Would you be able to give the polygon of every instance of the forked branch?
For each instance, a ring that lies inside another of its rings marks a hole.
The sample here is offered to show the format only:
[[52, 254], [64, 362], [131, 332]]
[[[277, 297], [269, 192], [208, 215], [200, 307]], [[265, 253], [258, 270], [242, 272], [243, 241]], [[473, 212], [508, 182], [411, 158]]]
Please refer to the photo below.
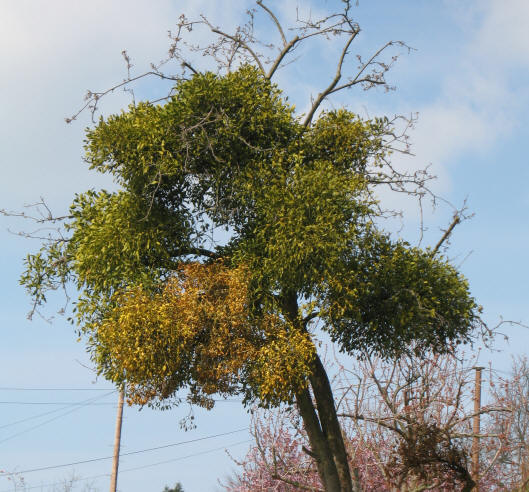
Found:
[[219, 28], [214, 26], [208, 21], [206, 17], [202, 15], [204, 22], [210, 29], [212, 33], [218, 34], [222, 38], [227, 39], [232, 41], [233, 45], [233, 53], [235, 54], [239, 48], [242, 48], [249, 53], [264, 76], [266, 71], [262, 63], [260, 58], [256, 52], [252, 48], [249, 43], [240, 35], [240, 28], [238, 34], [231, 35], [223, 31]]
[[[155, 64], [151, 64], [150, 70], [135, 76], [131, 72], [132, 64], [127, 53], [123, 52], [126, 63], [126, 76], [122, 81], [103, 91], [87, 91], [84, 105], [73, 115], [65, 120], [70, 123], [86, 110], [90, 112], [94, 123], [100, 100], [108, 94], [121, 89], [134, 95], [131, 85], [144, 78], [153, 76], [163, 80], [178, 82], [201, 72], [190, 61], [195, 54], [207, 55], [216, 62], [218, 73], [227, 72], [242, 63], [249, 63], [254, 65], [270, 80], [285, 61], [286, 57], [294, 51], [302, 43], [316, 37], [328, 39], [342, 37], [346, 40], [338, 62], [335, 75], [329, 86], [318, 95], [304, 121], [304, 126], [309, 126], [315, 114], [322, 103], [328, 96], [339, 91], [360, 84], [366, 89], [379, 85], [389, 88], [383, 76], [397, 59], [395, 55], [388, 64], [379, 59], [383, 52], [391, 46], [406, 46], [401, 41], [390, 41], [377, 51], [365, 62], [358, 56], [360, 63], [357, 74], [340, 85], [345, 58], [353, 41], [360, 31], [359, 26], [351, 18], [352, 1], [344, 0], [344, 10], [318, 19], [298, 17], [292, 26], [283, 26], [277, 14], [262, 0], [256, 0], [257, 5], [271, 21], [277, 30], [280, 40], [277, 45], [267, 40], [259, 39], [255, 32], [254, 25], [255, 8], [248, 11], [248, 21], [237, 27], [233, 33], [214, 25], [202, 14], [198, 20], [189, 20], [183, 14], [179, 19], [175, 32], [168, 32], [171, 43], [166, 58]], [[193, 44], [189, 35], [196, 27], [205, 27], [217, 37], [209, 44]], [[175, 73], [167, 73], [168, 62], [176, 62], [178, 67]], [[167, 96], [150, 103], [162, 101], [172, 96], [174, 88], [171, 88]], [[294, 31], [294, 36], [289, 40], [287, 34], [288, 30]]]
[[323, 101], [333, 90], [336, 86], [340, 80], [342, 76], [342, 67], [349, 48], [351, 44], [356, 37], [359, 31], [356, 31], [352, 33], [343, 49], [340, 57], [338, 63], [336, 73], [334, 78], [327, 88], [322, 92], [318, 96], [312, 106], [303, 123], [303, 127], [308, 127], [316, 111], [319, 107]]
[[[349, 79], [349, 81], [341, 85], [338, 84], [342, 77], [342, 70], [344, 61], [351, 44], [359, 33], [360, 30], [357, 26], [352, 28], [351, 34], [346, 43], [341, 53], [337, 66], [336, 74], [334, 78], [326, 89], [318, 95], [304, 121], [303, 126], [307, 128], [310, 124], [315, 113], [327, 97], [332, 94], [354, 86], [363, 84], [365, 89], [378, 85], [385, 86], [388, 90], [390, 89], [384, 77], [385, 73], [390, 69], [393, 63], [397, 60], [397, 56], [393, 56], [391, 63], [387, 64], [378, 60], [384, 51], [393, 46], [406, 46], [402, 41], [390, 41], [376, 51], [366, 62], [362, 62], [361, 57], [357, 57], [361, 63], [358, 71], [355, 76]], [[369, 67], [376, 65], [380, 69], [374, 69], [371, 73], [365, 74]]]

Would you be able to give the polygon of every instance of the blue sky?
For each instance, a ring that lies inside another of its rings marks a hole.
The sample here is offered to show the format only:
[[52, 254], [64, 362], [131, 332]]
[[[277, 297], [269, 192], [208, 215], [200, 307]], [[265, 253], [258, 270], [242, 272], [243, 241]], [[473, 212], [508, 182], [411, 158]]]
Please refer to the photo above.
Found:
[[[503, 318], [529, 323], [528, 290], [529, 198], [526, 144], [529, 140], [529, 4], [524, 0], [426, 0], [361, 0], [355, 14], [363, 31], [352, 50], [367, 54], [389, 40], [403, 40], [416, 50], [402, 56], [388, 77], [398, 90], [388, 93], [353, 89], [330, 101], [333, 107], [345, 105], [365, 116], [419, 113], [419, 120], [411, 136], [415, 157], [398, 158], [398, 165], [411, 169], [429, 166], [438, 177], [434, 189], [457, 206], [466, 198], [474, 218], [457, 227], [448, 253], [465, 273], [490, 325]], [[86, 114], [70, 126], [63, 121], [80, 106], [86, 89], [105, 89], [125, 76], [120, 51], [127, 49], [138, 72], [164, 56], [167, 46], [166, 34], [181, 13], [205, 13], [217, 24], [233, 28], [250, 2], [221, 0], [214, 2], [91, 0], [38, 2], [26, 0], [3, 0], [0, 4], [0, 163], [0, 208], [19, 210], [43, 196], [59, 214], [66, 210], [74, 193], [93, 187], [113, 187], [106, 178], [89, 173], [82, 161], [83, 130], [90, 122]], [[7, 232], [28, 228], [18, 220], [1, 219], [0, 287], [1, 291], [0, 388], [111, 388], [105, 381], [96, 381], [82, 346], [66, 321], [58, 316], [51, 325], [40, 319], [26, 320], [29, 302], [18, 282], [24, 255], [39, 245]], [[112, 450], [116, 395], [110, 395], [90, 404], [37, 428], [32, 427], [58, 416], [61, 412], [8, 427], [4, 425], [61, 407], [0, 403], [0, 469], [19, 471], [107, 456]], [[119, 478], [120, 491], [162, 490], [164, 485], [181, 481], [187, 492], [216, 490], [216, 482], [235, 466], [220, 448], [226, 446], [234, 456], [240, 455], [248, 444], [229, 445], [249, 439], [247, 432], [239, 433], [123, 458], [122, 469], [209, 452], [138, 471], [124, 472]], [[125, 408], [122, 451], [127, 452], [233, 431], [247, 426], [248, 416], [237, 402], [219, 403], [211, 414], [199, 413], [197, 430], [184, 433], [177, 421], [187, 413], [186, 407], [164, 412]], [[300, 61], [279, 73], [278, 81], [301, 112], [309, 100], [331, 78], [337, 45], [302, 50]], [[77, 402], [106, 394], [102, 391], [17, 391], [0, 389], [0, 402]], [[507, 370], [512, 355], [527, 353], [529, 330], [505, 327], [510, 343], [497, 340], [502, 352], [480, 354], [483, 362], [491, 360], [494, 368]], [[54, 482], [74, 472], [83, 477], [108, 473], [111, 464], [107, 461], [25, 474], [29, 485]], [[433, 214], [427, 209], [428, 230], [424, 244], [434, 244], [451, 217], [451, 209], [441, 206]], [[409, 201], [382, 196], [407, 212], [402, 234], [412, 242], [417, 240], [418, 211]], [[319, 11], [332, 8], [340, 2], [287, 2], [273, 2], [284, 17], [292, 18], [297, 7]], [[127, 95], [117, 92], [103, 102], [104, 113], [117, 111], [128, 103]], [[139, 97], [161, 92], [154, 82], [140, 85]], [[93, 479], [99, 490], [106, 490], [109, 478]], [[0, 477], [0, 492], [11, 490], [8, 480]], [[270, 26], [258, 22], [258, 30], [267, 35]]]

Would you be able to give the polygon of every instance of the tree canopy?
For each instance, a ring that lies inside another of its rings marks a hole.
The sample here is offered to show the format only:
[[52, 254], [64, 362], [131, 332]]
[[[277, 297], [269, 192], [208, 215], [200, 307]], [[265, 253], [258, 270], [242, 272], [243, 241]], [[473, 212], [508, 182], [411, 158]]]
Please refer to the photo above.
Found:
[[165, 486], [163, 491], [161, 492], [184, 492], [184, 490], [181, 484], [178, 481], [174, 487], [170, 488], [167, 486]]
[[87, 132], [86, 158], [93, 170], [114, 175], [122, 190], [113, 193], [91, 190], [75, 197], [66, 227], [72, 236], [62, 242], [46, 245], [38, 255], [29, 257], [24, 282], [40, 302], [48, 285], [74, 279], [81, 293], [76, 315], [98, 368], [109, 380], [128, 383], [131, 398], [143, 403], [168, 398], [183, 387], [191, 388], [192, 400], [216, 393], [240, 393], [263, 402], [290, 400], [306, 382], [314, 349], [309, 321], [316, 318], [343, 352], [371, 351], [390, 356], [410, 346], [442, 349], [451, 341], [467, 341], [475, 316], [475, 302], [469, 295], [466, 281], [446, 260], [392, 238], [375, 226], [377, 214], [366, 170], [383, 158], [386, 120], [364, 121], [344, 109], [322, 114], [313, 126], [304, 129], [276, 86], [249, 65], [226, 75], [200, 74], [178, 84], [175, 95], [166, 105], [141, 104], [104, 120]]

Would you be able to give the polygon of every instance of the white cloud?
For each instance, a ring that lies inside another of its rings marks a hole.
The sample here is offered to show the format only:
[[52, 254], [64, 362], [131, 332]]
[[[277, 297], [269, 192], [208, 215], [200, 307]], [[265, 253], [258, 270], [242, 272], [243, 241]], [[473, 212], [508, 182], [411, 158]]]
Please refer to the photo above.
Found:
[[[28, 0], [8, 0], [0, 2], [0, 69], [4, 75], [0, 78], [0, 165], [2, 169], [0, 192], [3, 207], [20, 208], [23, 203], [35, 201], [42, 194], [53, 202], [65, 204], [70, 201], [73, 192], [85, 189], [88, 182], [92, 186], [109, 186], [109, 180], [89, 174], [81, 162], [83, 131], [89, 120], [86, 114], [71, 126], [65, 125], [64, 118], [74, 113], [83, 103], [82, 99], [87, 89], [96, 90], [106, 89], [122, 79], [126, 73], [121, 51], [127, 48], [138, 74], [148, 69], [150, 62], [156, 62], [166, 55], [169, 44], [166, 31], [174, 28], [183, 7], [195, 18], [205, 8], [216, 21], [232, 26], [237, 20], [235, 3], [229, 7], [200, 0], [188, 5], [168, 0], [157, 2], [156, 6], [139, 0], [112, 0], [35, 2]], [[103, 102], [105, 113], [117, 111], [129, 102], [128, 96], [118, 91]]]
[[484, 14], [483, 20], [474, 40], [473, 48], [477, 53], [481, 53], [484, 60], [489, 61], [492, 70], [497, 70], [505, 67], [509, 68], [516, 67], [529, 69], [529, 27], [529, 3], [525, 0], [490, 0], [486, 2], [487, 8]]
[[405, 110], [416, 110], [420, 114], [416, 129], [411, 134], [415, 156], [411, 159], [399, 159], [399, 164], [414, 170], [432, 163], [431, 172], [439, 177], [434, 189], [442, 195], [452, 190], [451, 173], [454, 165], [465, 166], [465, 157], [472, 155], [478, 161], [521, 125], [525, 117], [529, 92], [523, 75], [529, 68], [529, 28], [529, 3], [524, 0], [509, 1], [491, 0], [486, 2], [476, 2], [464, 6], [454, 5], [454, 17], [458, 17], [464, 36], [455, 44], [449, 39], [445, 39], [446, 49], [453, 53], [449, 62], [438, 67], [437, 75], [440, 79], [440, 91], [419, 107], [414, 107], [411, 101], [404, 102]]
[[478, 21], [469, 24], [466, 43], [455, 52], [453, 62], [444, 77], [443, 86], [440, 102], [455, 114], [459, 113], [461, 126], [468, 127], [468, 148], [473, 150], [475, 143], [492, 145], [515, 127], [520, 121], [523, 111], [520, 102], [527, 97], [526, 83], [520, 84], [529, 69], [529, 52], [526, 48], [529, 44], [529, 3], [524, 0], [489, 0], [473, 3], [473, 17]]

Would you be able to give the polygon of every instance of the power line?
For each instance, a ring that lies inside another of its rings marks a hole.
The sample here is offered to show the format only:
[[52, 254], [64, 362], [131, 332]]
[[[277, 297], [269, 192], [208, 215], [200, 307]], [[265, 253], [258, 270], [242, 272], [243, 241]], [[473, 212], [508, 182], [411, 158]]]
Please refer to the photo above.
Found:
[[12, 387], [0, 387], [0, 390], [13, 391], [108, 391], [113, 388], [44, 388]]
[[[62, 405], [67, 406], [78, 405], [83, 402], [57, 402], [43, 401], [39, 402], [35, 401], [0, 401], [0, 404], [25, 405]], [[241, 403], [243, 399], [213, 399], [213, 401], [217, 403], [220, 402], [237, 403]], [[111, 405], [116, 406], [116, 404], [112, 402], [101, 402], [99, 403], [84, 403], [85, 405], [102, 406], [107, 406]], [[110, 393], [113, 393], [117, 390], [114, 390]]]
[[62, 407], [62, 408], [52, 410], [42, 413], [35, 415], [19, 420], [6, 424], [0, 426], [0, 430], [1, 429], [32, 420], [48, 415], [59, 412], [68, 408], [72, 406], [78, 406], [80, 405], [85, 406], [89, 400], [84, 400], [84, 401], [72, 403]]
[[84, 407], [94, 401], [105, 397], [116, 392], [114, 390], [104, 395], [91, 398], [82, 402], [78, 403], [76, 407], [55, 417], [54, 417], [32, 427], [26, 429], [10, 436], [1, 440], [0, 439], [0, 444], [19, 436], [38, 428], [43, 426], [51, 422], [63, 417], [80, 409]]
[[[25, 405], [62, 405], [66, 406], [79, 405], [79, 402], [36, 402], [32, 401], [28, 402], [22, 401], [0, 401], [0, 404]], [[101, 402], [99, 403], [86, 403], [85, 405], [99, 406], [116, 405], [112, 402]], [[112, 393], [116, 391], [114, 390]]]
[[[120, 453], [119, 457], [138, 454], [158, 450], [190, 443], [196, 442], [229, 435], [249, 430], [248, 426], [237, 430], [227, 432], [195, 439], [153, 447], [124, 453]], [[71, 466], [76, 465], [89, 463], [111, 459], [114, 457], [112, 456], [105, 456], [107, 457], [102, 457], [57, 465], [53, 465], [20, 471], [19, 474], [25, 474], [34, 472]]]
[[67, 406], [64, 407], [35, 415], [19, 420], [0, 426], [0, 429], [6, 428], [15, 425], [22, 423], [42, 417], [55, 413], [59, 412], [69, 407]]
[[[188, 458], [197, 456], [205, 454], [212, 452], [226, 449], [228, 446], [219, 447], [195, 453], [181, 457], [171, 459], [140, 466], [121, 470], [120, 473], [125, 472], [134, 471], [142, 469], [160, 465], [182, 460]], [[252, 439], [248, 439], [229, 445], [230, 447], [255, 441]]]
[[[134, 471], [147, 468], [178, 461], [189, 458], [198, 456], [217, 451], [222, 450], [239, 445], [251, 442], [253, 442], [253, 439], [249, 439], [233, 443], [227, 446], [218, 447], [176, 458], [171, 459], [131, 468], [124, 469], [120, 470], [120, 474], [126, 472]], [[41, 484], [36, 486], [26, 487], [23, 490], [28, 490], [46, 487], [50, 487], [63, 484], [65, 482], [53, 482], [55, 483]], [[79, 481], [93, 480], [98, 478], [109, 477], [110, 473], [106, 473], [77, 479]], [[13, 492], [13, 489], [1, 491], [2, 492]], [[18, 472], [12, 475], [19, 474], [23, 472]]]

